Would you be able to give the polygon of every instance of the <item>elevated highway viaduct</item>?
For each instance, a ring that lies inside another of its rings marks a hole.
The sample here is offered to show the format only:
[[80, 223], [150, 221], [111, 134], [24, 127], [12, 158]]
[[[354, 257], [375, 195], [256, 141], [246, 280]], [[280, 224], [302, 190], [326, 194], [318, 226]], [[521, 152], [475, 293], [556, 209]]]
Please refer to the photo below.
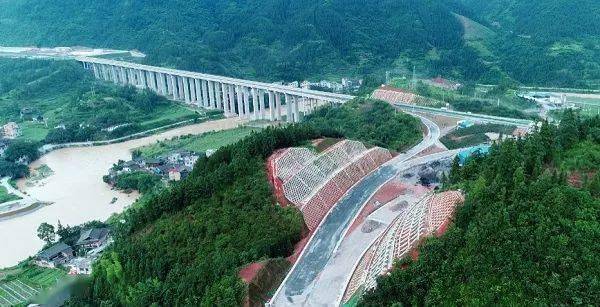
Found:
[[[284, 85], [246, 80], [181, 70], [172, 69], [114, 60], [88, 57], [76, 57], [77, 61], [81, 62], [84, 68], [92, 71], [96, 78], [122, 85], [130, 85], [140, 88], [148, 89], [160, 95], [208, 109], [221, 109], [227, 117], [237, 116], [250, 119], [263, 120], [297, 122], [301, 121], [302, 117], [314, 111], [319, 106], [329, 104], [342, 104], [354, 98], [354, 96], [292, 87]], [[405, 111], [443, 115], [471, 119], [484, 122], [524, 126], [530, 125], [533, 121], [461, 112], [401, 103], [394, 103], [396, 107]]]
[[344, 103], [354, 98], [354, 96], [291, 87], [283, 85], [252, 81], [187, 71], [144, 65], [133, 63], [99, 58], [79, 57], [75, 59], [82, 63], [84, 68], [92, 71], [96, 78], [122, 85], [130, 85], [140, 88], [148, 89], [160, 95], [209, 109], [221, 109], [227, 117], [238, 116], [243, 118], [272, 120], [285, 120], [289, 122], [299, 122], [303, 116], [309, 114], [319, 106], [326, 104], [337, 104]]

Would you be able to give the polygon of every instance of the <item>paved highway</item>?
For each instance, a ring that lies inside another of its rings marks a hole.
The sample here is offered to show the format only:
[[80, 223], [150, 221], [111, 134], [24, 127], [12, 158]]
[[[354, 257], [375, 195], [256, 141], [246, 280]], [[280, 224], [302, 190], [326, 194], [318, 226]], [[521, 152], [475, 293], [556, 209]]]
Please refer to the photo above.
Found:
[[507, 118], [482, 114], [479, 114], [464, 112], [420, 106], [415, 105], [398, 103], [394, 103], [394, 106], [402, 110], [409, 112], [420, 112], [438, 115], [443, 115], [447, 116], [464, 118], [487, 123], [491, 123], [509, 125], [515, 125], [519, 127], [528, 127], [535, 122], [524, 119]]
[[[331, 301], [317, 302], [311, 300], [311, 294], [318, 283], [320, 274], [331, 260], [336, 250], [343, 238], [344, 233], [364, 205], [381, 186], [401, 171], [416, 164], [409, 160], [421, 151], [436, 143], [440, 136], [440, 128], [429, 119], [419, 116], [421, 120], [428, 128], [428, 133], [420, 143], [403, 154], [397, 156], [372, 173], [365, 177], [346, 194], [329, 213], [315, 232], [292, 269], [288, 274], [271, 301], [271, 306], [302, 306], [335, 305], [336, 295], [342, 292], [345, 285], [341, 284], [333, 288], [329, 288], [333, 296]], [[352, 274], [350, 269], [347, 274]]]

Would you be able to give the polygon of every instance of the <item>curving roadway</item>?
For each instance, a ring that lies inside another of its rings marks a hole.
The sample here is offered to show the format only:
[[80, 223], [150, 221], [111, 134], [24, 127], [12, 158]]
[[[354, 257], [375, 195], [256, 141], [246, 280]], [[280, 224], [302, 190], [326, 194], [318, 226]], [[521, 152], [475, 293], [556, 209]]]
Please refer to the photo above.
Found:
[[[309, 241], [299, 258], [286, 277], [269, 303], [272, 306], [329, 306], [336, 305], [339, 298], [335, 298], [339, 292], [343, 292], [344, 284], [327, 286], [331, 293], [334, 300], [314, 301], [311, 295], [316, 287], [322, 290], [323, 285], [319, 285], [319, 275], [332, 259], [337, 248], [341, 242], [346, 231], [364, 205], [379, 188], [399, 172], [414, 165], [423, 163], [421, 158], [414, 162], [409, 160], [423, 150], [437, 143], [440, 136], [440, 129], [434, 122], [421, 116], [415, 115], [428, 127], [428, 133], [421, 142], [404, 153], [397, 156], [364, 178], [346, 193], [323, 220]], [[349, 274], [353, 273], [351, 266], [348, 270]]]

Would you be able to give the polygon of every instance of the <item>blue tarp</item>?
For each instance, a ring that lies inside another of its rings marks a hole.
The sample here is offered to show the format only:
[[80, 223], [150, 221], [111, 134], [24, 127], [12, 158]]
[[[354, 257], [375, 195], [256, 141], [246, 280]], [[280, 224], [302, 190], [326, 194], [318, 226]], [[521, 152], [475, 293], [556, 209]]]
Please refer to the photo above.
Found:
[[479, 145], [477, 146], [471, 147], [459, 152], [458, 156], [460, 165], [464, 165], [469, 158], [476, 154], [481, 155], [487, 155], [489, 151], [491, 146], [489, 145]]

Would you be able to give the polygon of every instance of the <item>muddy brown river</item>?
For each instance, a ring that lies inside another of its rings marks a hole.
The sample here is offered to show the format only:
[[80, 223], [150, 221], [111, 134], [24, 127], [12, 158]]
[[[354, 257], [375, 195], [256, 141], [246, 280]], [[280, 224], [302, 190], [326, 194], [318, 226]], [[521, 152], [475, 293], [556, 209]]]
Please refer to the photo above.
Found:
[[[105, 220], [115, 213], [121, 212], [138, 198], [138, 193], [126, 194], [112, 189], [102, 181], [102, 176], [106, 174], [111, 165], [120, 159], [126, 160], [130, 159], [132, 149], [177, 136], [189, 134], [199, 134], [209, 131], [231, 129], [244, 123], [241, 119], [231, 118], [177, 128], [155, 135], [122, 143], [93, 147], [67, 148], [50, 152], [31, 164], [30, 168], [36, 168], [45, 163], [55, 172], [50, 176], [33, 184], [27, 184], [25, 180], [19, 180], [18, 185], [20, 190], [40, 201], [53, 203], [31, 212], [0, 221], [0, 268], [15, 265], [29, 256], [34, 255], [42, 248], [43, 242], [37, 236], [37, 227], [44, 222], [56, 225], [60, 221], [62, 225], [75, 225], [94, 220]], [[118, 200], [111, 204], [114, 197]]]

